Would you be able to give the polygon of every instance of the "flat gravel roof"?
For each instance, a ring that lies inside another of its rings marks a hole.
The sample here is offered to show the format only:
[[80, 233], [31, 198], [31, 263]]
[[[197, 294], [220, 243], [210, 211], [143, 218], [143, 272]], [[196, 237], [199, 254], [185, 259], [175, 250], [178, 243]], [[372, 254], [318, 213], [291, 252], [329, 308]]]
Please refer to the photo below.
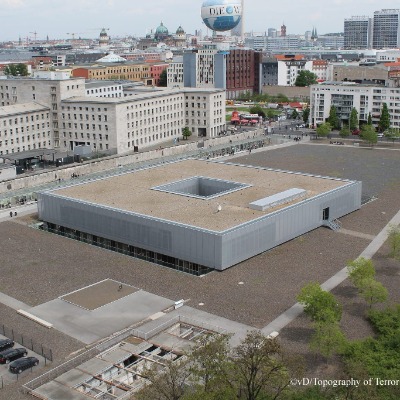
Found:
[[[247, 166], [203, 161], [199, 160], [185, 160], [185, 161], [158, 166], [145, 170], [137, 171], [53, 191], [57, 195], [147, 216], [215, 231], [222, 231], [253, 220], [280, 209], [349, 184], [350, 182], [332, 178], [321, 177], [286, 171], [271, 170]], [[192, 198], [173, 193], [164, 192], [151, 189], [154, 187], [199, 175], [206, 177], [231, 181], [250, 185], [252, 186], [211, 199]], [[261, 211], [254, 210], [249, 207], [250, 203], [276, 194], [292, 188], [298, 188], [306, 190], [306, 195], [299, 199]]]

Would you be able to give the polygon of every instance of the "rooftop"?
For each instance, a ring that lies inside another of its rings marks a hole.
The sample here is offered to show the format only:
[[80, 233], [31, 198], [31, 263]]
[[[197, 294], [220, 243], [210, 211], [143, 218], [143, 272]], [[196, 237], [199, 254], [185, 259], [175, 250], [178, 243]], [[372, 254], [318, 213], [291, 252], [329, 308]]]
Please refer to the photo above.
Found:
[[167, 96], [179, 94], [190, 93], [215, 93], [224, 92], [224, 89], [218, 89], [212, 88], [208, 89], [194, 88], [188, 88], [180, 89], [178, 88], [166, 89], [158, 87], [140, 87], [136, 88], [132, 88], [129, 93], [132, 95], [122, 98], [93, 97], [79, 96], [71, 97], [63, 100], [63, 103], [67, 103], [82, 102], [111, 104], [120, 103], [129, 103], [133, 101], [140, 100], [145, 100], [153, 98], [157, 98], [163, 96]]
[[5, 117], [27, 113], [37, 112], [42, 111], [49, 111], [48, 107], [35, 102], [30, 102], [32, 103], [27, 103], [11, 105], [0, 107], [0, 118]]
[[[148, 216], [154, 218], [214, 231], [223, 231], [259, 218], [285, 207], [305, 200], [345, 185], [348, 181], [285, 171], [267, 169], [237, 165], [194, 160], [187, 160], [181, 162], [168, 164], [92, 182], [54, 191], [54, 194], [125, 211]], [[231, 192], [223, 190], [216, 196], [190, 196], [177, 190], [167, 192], [158, 190], [158, 186], [189, 179], [200, 175], [211, 180], [228, 181], [249, 186], [239, 188]], [[250, 203], [285, 191], [294, 188], [299, 188], [307, 191], [304, 197], [260, 211], [254, 210], [249, 207]]]

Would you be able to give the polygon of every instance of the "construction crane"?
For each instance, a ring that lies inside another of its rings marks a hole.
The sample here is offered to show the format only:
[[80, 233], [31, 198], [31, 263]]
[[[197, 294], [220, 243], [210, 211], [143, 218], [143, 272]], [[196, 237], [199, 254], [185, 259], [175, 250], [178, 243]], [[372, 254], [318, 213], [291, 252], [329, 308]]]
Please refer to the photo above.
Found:
[[37, 32], [35, 31], [33, 32], [29, 32], [29, 33], [34, 35], [34, 41], [36, 44], [37, 38]]
[[83, 34], [85, 32], [74, 32], [72, 33], [66, 33], [67, 35], [71, 35], [71, 38], [73, 42], [75, 39], [75, 35]]

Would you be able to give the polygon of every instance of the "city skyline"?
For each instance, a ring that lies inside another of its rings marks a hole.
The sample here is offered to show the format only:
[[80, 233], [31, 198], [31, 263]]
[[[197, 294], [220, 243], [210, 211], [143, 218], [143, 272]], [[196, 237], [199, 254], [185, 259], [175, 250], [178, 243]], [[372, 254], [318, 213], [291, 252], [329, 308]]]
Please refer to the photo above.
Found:
[[[175, 32], [180, 24], [187, 33], [193, 33], [197, 29], [202, 29], [204, 34], [208, 31], [200, 16], [201, 0], [189, 2], [182, 0], [152, 0], [135, 5], [125, 0], [87, 0], [63, 2], [56, 0], [51, 3], [53, 7], [48, 7], [48, 2], [41, 0], [0, 0], [3, 27], [0, 41], [15, 40], [28, 37], [39, 40], [45, 40], [47, 36], [51, 39], [59, 39], [72, 37], [68, 33], [83, 37], [94, 38], [98, 36], [102, 27], [110, 28], [109, 33], [112, 37], [133, 35], [144, 36], [163, 22], [171, 32]], [[398, 3], [393, 0], [379, 2], [375, 0], [366, 1], [356, 0], [350, 3], [340, 0], [321, 3], [315, 0], [307, 0], [301, 3], [295, 3], [284, 0], [272, 6], [258, 0], [245, 0], [246, 19], [245, 31], [264, 32], [271, 28], [279, 29], [283, 22], [287, 27], [287, 34], [301, 34], [316, 27], [319, 34], [334, 32], [343, 32], [344, 19], [356, 15], [373, 16], [374, 11], [399, 8]]]

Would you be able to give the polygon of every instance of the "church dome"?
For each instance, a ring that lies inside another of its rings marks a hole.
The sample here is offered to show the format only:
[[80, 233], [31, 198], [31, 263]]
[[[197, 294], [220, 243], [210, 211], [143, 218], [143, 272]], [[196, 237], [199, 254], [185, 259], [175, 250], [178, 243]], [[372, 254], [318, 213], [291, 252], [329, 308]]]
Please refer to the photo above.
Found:
[[165, 36], [169, 34], [168, 30], [163, 24], [163, 22], [161, 22], [160, 26], [157, 27], [156, 31], [156, 35], [165, 35]]
[[184, 35], [185, 33], [185, 32], [181, 26], [179, 26], [176, 32], [177, 35]]

